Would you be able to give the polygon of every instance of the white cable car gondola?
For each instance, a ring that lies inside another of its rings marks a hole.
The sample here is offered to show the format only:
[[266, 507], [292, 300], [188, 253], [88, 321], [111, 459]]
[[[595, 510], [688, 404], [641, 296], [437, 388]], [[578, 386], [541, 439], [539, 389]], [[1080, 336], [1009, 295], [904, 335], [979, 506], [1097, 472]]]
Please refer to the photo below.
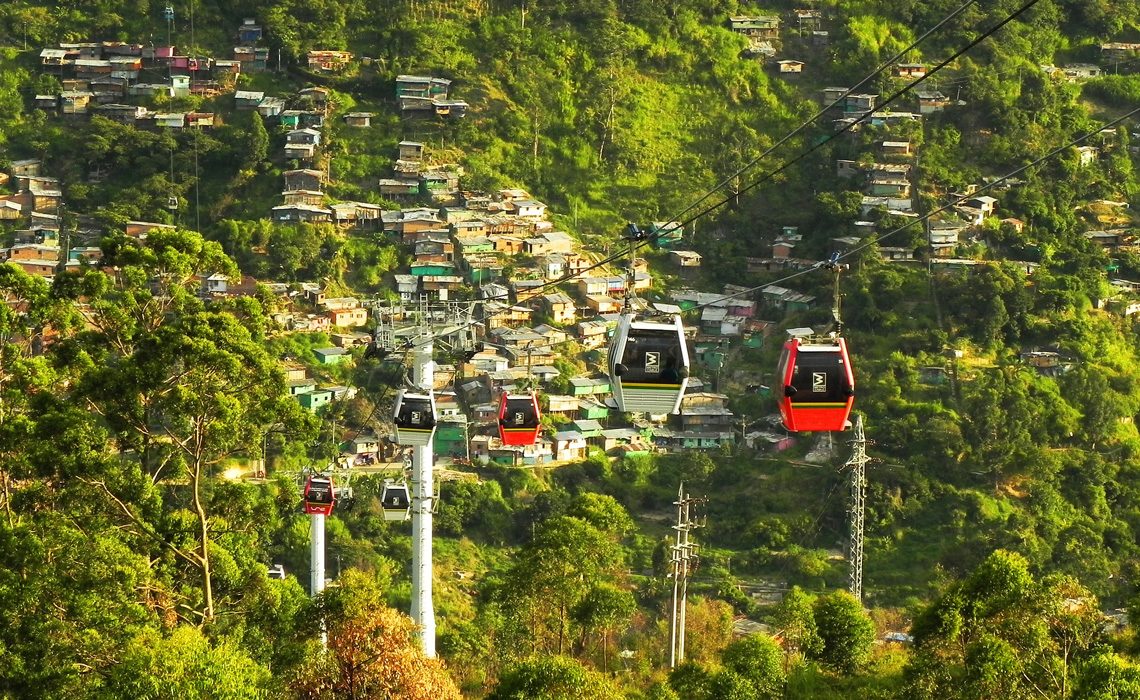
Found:
[[381, 505], [385, 521], [402, 521], [408, 519], [410, 511], [410, 496], [408, 486], [404, 483], [394, 483], [389, 481], [385, 483], [381, 496]]
[[393, 417], [396, 428], [396, 444], [408, 446], [425, 446], [431, 443], [436, 427], [436, 408], [433, 393], [413, 393], [403, 389], [397, 394]]
[[619, 410], [624, 411], [662, 414], [678, 412], [685, 391], [689, 369], [689, 358], [681, 318], [675, 314], [667, 323], [634, 320], [634, 314], [627, 312], [622, 314], [611, 342], [609, 353], [609, 372], [612, 390]]

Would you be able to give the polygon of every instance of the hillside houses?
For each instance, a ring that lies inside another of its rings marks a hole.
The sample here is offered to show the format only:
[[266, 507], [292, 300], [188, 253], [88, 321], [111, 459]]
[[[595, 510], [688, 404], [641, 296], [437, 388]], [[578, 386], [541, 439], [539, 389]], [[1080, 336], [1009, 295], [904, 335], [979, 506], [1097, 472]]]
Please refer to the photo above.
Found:
[[240, 65], [206, 56], [181, 55], [175, 46], [146, 46], [121, 42], [90, 42], [86, 43], [60, 43], [57, 48], [43, 48], [39, 54], [41, 68], [61, 81], [62, 91], [56, 94], [35, 95], [34, 104], [37, 108], [54, 111], [70, 119], [88, 117], [96, 106], [120, 103], [124, 97], [162, 95], [172, 98], [194, 95], [213, 96], [226, 89], [231, 89]]
[[463, 100], [449, 99], [448, 95], [453, 81], [441, 77], [410, 75], [398, 75], [396, 81], [396, 97], [400, 106], [401, 113], [407, 115], [426, 114], [449, 118], [463, 118], [466, 114], [469, 105]]
[[728, 25], [732, 31], [745, 37], [748, 41], [748, 45], [745, 51], [745, 55], [773, 58], [779, 51], [780, 25], [781, 21], [778, 16], [768, 15], [757, 16], [734, 16], [729, 18]]

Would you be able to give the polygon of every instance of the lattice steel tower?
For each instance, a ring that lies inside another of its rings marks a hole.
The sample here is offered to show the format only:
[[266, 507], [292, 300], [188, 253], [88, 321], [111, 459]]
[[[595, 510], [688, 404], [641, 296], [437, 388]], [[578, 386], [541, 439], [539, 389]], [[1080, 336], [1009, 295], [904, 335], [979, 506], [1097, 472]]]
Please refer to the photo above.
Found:
[[854, 438], [849, 441], [852, 446], [852, 454], [844, 466], [850, 469], [849, 540], [848, 547], [849, 575], [849, 590], [857, 599], [862, 600], [863, 584], [864, 519], [866, 480], [865, 467], [870, 460], [866, 453], [867, 440], [865, 439], [862, 416], [857, 413], [854, 418]]

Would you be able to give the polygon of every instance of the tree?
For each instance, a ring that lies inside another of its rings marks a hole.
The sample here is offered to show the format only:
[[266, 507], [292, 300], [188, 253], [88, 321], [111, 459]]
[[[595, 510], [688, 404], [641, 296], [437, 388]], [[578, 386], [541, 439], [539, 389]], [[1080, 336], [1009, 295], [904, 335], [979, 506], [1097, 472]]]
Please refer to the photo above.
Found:
[[608, 644], [610, 635], [614, 629], [627, 623], [637, 607], [632, 593], [604, 582], [593, 587], [575, 606], [572, 613], [573, 618], [582, 630], [579, 646], [584, 648], [588, 633], [597, 632], [601, 638], [602, 668], [603, 673], [608, 672]]
[[821, 643], [819, 650], [813, 657], [828, 667], [847, 674], [852, 674], [868, 661], [875, 638], [874, 625], [858, 600], [847, 591], [836, 591], [816, 599], [813, 605], [813, 614]]
[[798, 586], [793, 586], [786, 594], [776, 609], [775, 624], [782, 633], [789, 656], [798, 652], [810, 657], [818, 655], [822, 650], [822, 643], [816, 625], [811, 597]]
[[168, 636], [163, 636], [152, 630], [139, 635], [122, 651], [122, 660], [109, 669], [103, 690], [96, 697], [111, 699], [129, 697], [159, 700], [253, 700], [264, 697], [270, 685], [270, 674], [267, 668], [260, 666], [230, 642], [212, 643], [196, 628], [182, 624]]
[[607, 577], [613, 576], [623, 559], [620, 545], [588, 522], [579, 518], [562, 515], [547, 519], [538, 525], [533, 539], [521, 549], [514, 564], [491, 596], [500, 609], [527, 630], [532, 651], [542, 650], [562, 654], [571, 633], [572, 612], [593, 588]]
[[915, 639], [915, 653], [906, 668], [908, 697], [919, 699], [962, 695], [966, 697], [1069, 697], [1083, 659], [1095, 649], [1101, 634], [1100, 612], [1094, 597], [1074, 580], [1066, 577], [1051, 577], [1038, 583], [1029, 572], [1028, 562], [1019, 554], [997, 549], [965, 579], [953, 585], [917, 617], [911, 631]]
[[687, 660], [674, 668], [669, 675], [669, 686], [681, 700], [711, 700], [711, 685], [714, 675], [702, 665], [691, 660]]
[[1114, 653], [1103, 652], [1091, 657], [1081, 664], [1071, 698], [1075, 700], [1137, 700], [1140, 696], [1140, 669], [1133, 663]]
[[588, 670], [575, 660], [562, 656], [549, 656], [536, 658], [522, 662], [508, 670], [500, 679], [494, 690], [487, 696], [487, 700], [577, 700], [584, 698], [603, 700], [620, 700], [625, 696], [600, 674]]
[[764, 635], [754, 634], [732, 643], [722, 652], [722, 661], [726, 667], [734, 672], [752, 688], [754, 697], [765, 700], [774, 700], [783, 696], [785, 677], [780, 649], [772, 639]]
[[268, 158], [269, 136], [262, 118], [258, 112], [252, 110], [251, 115], [250, 129], [245, 164], [245, 168], [249, 170], [255, 170]]
[[626, 509], [611, 496], [603, 494], [589, 493], [582, 493], [571, 502], [568, 509], [568, 514], [584, 520], [603, 532], [607, 533], [615, 538], [619, 539], [634, 529], [634, 524]]
[[[85, 392], [95, 407], [130, 443], [147, 445], [151, 461], [145, 465], [155, 479], [186, 478], [189, 485], [188, 502], [180, 504], [196, 522], [196, 548], [174, 548], [173, 552], [201, 574], [201, 596], [197, 604], [204, 621], [213, 619], [215, 611], [212, 559], [216, 551], [212, 541], [209, 509], [211, 480], [224, 458], [257, 442], [265, 426], [298, 412], [285, 393], [283, 378], [274, 361], [229, 314], [201, 311], [181, 315], [140, 340], [134, 351], [114, 365], [90, 372]], [[104, 482], [92, 482], [101, 486], [108, 497], [119, 505], [125, 518], [149, 531], [141, 514]], [[136, 393], [122, 393], [123, 382], [129, 382]], [[166, 540], [155, 531], [156, 540]]]
[[[187, 606], [208, 622], [216, 613], [213, 558], [233, 559], [214, 540], [211, 514], [215, 475], [222, 461], [237, 452], [250, 453], [262, 436], [265, 425], [280, 422], [302, 437], [315, 426], [288, 396], [276, 361], [231, 312], [207, 310], [197, 294], [199, 276], [217, 271], [236, 274], [236, 269], [217, 243], [204, 241], [197, 233], [176, 230], [152, 232], [143, 244], [118, 237], [107, 241], [107, 259], [121, 268], [116, 285], [110, 287], [102, 273], [91, 271], [81, 282], [91, 303], [93, 329], [80, 336], [65, 362], [82, 376], [74, 391], [113, 431], [121, 450], [135, 450], [138, 466], [154, 485], [166, 481], [188, 485], [169, 500], [168, 520], [142, 509], [133, 494], [125, 493], [103, 475], [79, 474], [116, 510], [121, 521], [176, 559], [168, 565], [197, 574], [199, 592]], [[227, 590], [240, 598], [240, 585]]]
[[[438, 661], [424, 657], [415, 633], [416, 626], [410, 618], [384, 605], [379, 587], [362, 572], [350, 569], [341, 576], [338, 586], [322, 593], [317, 603], [318, 619], [327, 627], [328, 651], [323, 651], [314, 643], [310, 655], [290, 683], [290, 687], [301, 700], [379, 700], [396, 697], [412, 700], [459, 700], [461, 695]], [[318, 628], [314, 625], [309, 631], [315, 636]]]

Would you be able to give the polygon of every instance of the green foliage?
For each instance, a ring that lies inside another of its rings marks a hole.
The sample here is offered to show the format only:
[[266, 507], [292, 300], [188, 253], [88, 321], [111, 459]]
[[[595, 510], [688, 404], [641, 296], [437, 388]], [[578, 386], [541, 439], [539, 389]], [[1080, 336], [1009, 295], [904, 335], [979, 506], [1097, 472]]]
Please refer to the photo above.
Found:
[[1132, 75], [1106, 75], [1084, 83], [1082, 90], [1086, 93], [1105, 102], [1113, 107], [1131, 109], [1140, 103], [1140, 76]]
[[[307, 570], [307, 531], [289, 478], [258, 485], [223, 483], [218, 473], [259, 453], [266, 425], [286, 425], [271, 441], [283, 464], [302, 464], [345, 436], [318, 424], [285, 396], [275, 361], [293, 356], [327, 378], [312, 353], [328, 336], [280, 332], [268, 319], [286, 304], [266, 295], [207, 303], [198, 298], [199, 277], [217, 272], [381, 294], [409, 255], [381, 234], [346, 233], [329, 225], [277, 225], [263, 218], [280, 199], [279, 133], [231, 111], [229, 99], [149, 102], [149, 108], [215, 110], [221, 127], [150, 132], [103, 119], [67, 122], [27, 108], [29, 95], [61, 90], [31, 49], [64, 41], [162, 38], [161, 5], [92, 0], [52, 3], [12, 0], [0, 10], [0, 144], [4, 161], [37, 156], [63, 184], [70, 220], [80, 211], [112, 232], [102, 245], [116, 276], [86, 271], [58, 275], [52, 286], [0, 265], [0, 565], [0, 693], [18, 697], [194, 695], [204, 677], [221, 693], [251, 694], [285, 678], [308, 679], [298, 693], [342, 677], [307, 646], [316, 631], [300, 586], [265, 580], [266, 561]], [[814, 48], [785, 21], [782, 52], [804, 58], [809, 68], [798, 85], [741, 56], [747, 42], [724, 27], [726, 16], [793, 9], [704, 0], [476, 1], [253, 0], [178, 7], [173, 40], [183, 49], [227, 55], [241, 17], [256, 16], [287, 70], [242, 76], [243, 84], [287, 96], [303, 76], [335, 88], [326, 133], [330, 197], [381, 203], [374, 180], [391, 166], [397, 140], [425, 140], [431, 161], [462, 164], [465, 188], [525, 187], [558, 211], [557, 225], [604, 245], [624, 221], [670, 217], [718, 181], [726, 200], [687, 243], [705, 255], [702, 283], [764, 284], [782, 276], [749, 274], [745, 258], [760, 257], [782, 225], [800, 225], [803, 257], [823, 259], [836, 236], [854, 235], [863, 194], [834, 176], [833, 159], [877, 160], [882, 139], [908, 138], [917, 148], [918, 211], [1029, 161], [1140, 101], [1135, 75], [1113, 75], [1077, 84], [1046, 76], [1037, 65], [1093, 60], [1099, 42], [1131, 40], [1137, 2], [1041, 2], [927, 84], [965, 102], [911, 125], [863, 128], [745, 193], [760, 171], [737, 172], [815, 110], [815, 88], [853, 82], [955, 7], [949, 0], [833, 3], [824, 9], [833, 47]], [[880, 246], [926, 251], [923, 230], [882, 212], [844, 281], [844, 314], [874, 454], [882, 459], [868, 483], [867, 601], [921, 607], [907, 681], [913, 697], [1134, 696], [1132, 660], [1106, 652], [1091, 627], [1093, 604], [1069, 610], [1057, 600], [1088, 598], [1088, 591], [1054, 572], [1076, 577], [1111, 604], [1130, 595], [1140, 555], [1140, 437], [1132, 420], [1140, 408], [1135, 324], [1093, 306], [1108, 297], [1107, 256], [1080, 234], [1113, 225], [1091, 199], [1134, 201], [1139, 190], [1128, 127], [1089, 139], [1102, 148], [1099, 161], [1083, 166], [1072, 149], [997, 192], [1000, 214], [1025, 221], [1024, 231], [988, 223], [959, 251], [982, 264], [946, 273], [880, 261]], [[811, 437], [783, 455], [697, 453], [592, 459], [552, 471], [487, 468], [483, 483], [447, 482], [437, 515], [439, 557], [477, 581], [439, 577], [442, 647], [472, 690], [512, 697], [607, 697], [615, 691], [587, 667], [609, 671], [614, 643], [636, 651], [622, 685], [653, 697], [772, 697], [783, 678], [778, 656], [761, 637], [727, 646], [731, 607], [758, 612], [737, 584], [770, 577], [818, 586], [841, 581], [829, 553], [846, 524], [840, 477], [798, 462]], [[869, 621], [851, 600], [792, 589], [772, 614], [790, 655], [789, 697], [887, 697], [898, 673], [867, 659]], [[692, 664], [656, 686], [664, 569], [671, 502], [681, 481], [710, 498], [705, 577], [691, 585], [707, 597], [690, 609]], [[329, 521], [330, 555], [382, 582], [389, 601], [407, 599], [408, 534], [376, 513], [375, 483], [360, 478], [355, 502]], [[401, 121], [389, 98], [399, 73], [446, 75], [473, 110], [462, 122]], [[932, 64], [1010, 10], [1001, 3], [970, 7], [906, 58]], [[767, 397], [738, 398], [738, 376], [765, 381], [775, 360], [767, 347], [723, 375], [737, 415], [771, 410]], [[343, 602], [363, 646], [374, 629], [408, 630], [378, 618], [380, 593], [345, 576], [357, 603]], [[372, 59], [338, 75], [309, 76], [297, 64], [313, 48], [343, 48]], [[191, 211], [209, 235], [156, 231], [143, 246], [116, 233], [128, 219], [189, 222]], [[1018, 354], [1048, 344], [1073, 360], [1054, 372], [1028, 366]], [[376, 111], [372, 130], [345, 130], [338, 117], [346, 108]], [[360, 363], [354, 378], [375, 394], [387, 382], [375, 363]], [[819, 123], [785, 144], [788, 157], [832, 132]], [[1125, 279], [1140, 275], [1140, 262], [1126, 250], [1113, 254]], [[585, 365], [560, 358], [557, 391]], [[887, 95], [899, 84], [884, 76], [859, 90]], [[823, 307], [783, 321], [809, 325], [828, 316]], [[196, 47], [188, 46], [187, 10], [196, 12]], [[371, 405], [338, 415], [367, 422]]]
[[261, 116], [254, 110], [250, 115], [251, 126], [245, 164], [247, 169], [253, 169], [259, 167], [268, 156], [269, 136]]
[[1027, 696], [1033, 691], [1061, 692], [1073, 665], [1095, 649], [1101, 633], [1095, 598], [1071, 579], [1057, 578], [1035, 581], [1024, 557], [1000, 550], [990, 555], [967, 579], [955, 585], [917, 617], [913, 629], [917, 653], [907, 667], [908, 691], [913, 698], [931, 698], [947, 692], [964, 692], [966, 697]]
[[875, 636], [874, 624], [864, 610], [858, 600], [845, 591], [836, 591], [815, 599], [812, 609], [815, 624], [821, 644], [813, 657], [832, 669], [849, 674], [854, 673], [868, 661]]
[[487, 700], [574, 700], [585, 697], [596, 698], [600, 700], [618, 700], [623, 697], [622, 693], [600, 674], [588, 670], [575, 660], [563, 656], [537, 657], [520, 663], [506, 672]]
[[511, 509], [504, 498], [499, 483], [492, 481], [478, 484], [464, 481], [448, 482], [443, 488], [439, 508], [434, 521], [435, 525], [442, 534], [454, 536], [482, 537], [491, 542], [501, 543], [508, 539]]
[[128, 697], [144, 697], [168, 700], [183, 698], [218, 698], [224, 700], [262, 699], [271, 683], [268, 669], [255, 663], [231, 643], [213, 644], [197, 629], [185, 625], [178, 627], [168, 638], [149, 631], [132, 640], [123, 651], [123, 659], [112, 668], [99, 697], [113, 698]]
[[[740, 681], [734, 681], [748, 688], [752, 694], [747, 696], [762, 699], [774, 699], [782, 697], [785, 678], [781, 650], [771, 638], [759, 634], [755, 634], [733, 643], [726, 648], [722, 654], [722, 661], [727, 668], [738, 674]], [[715, 697], [727, 697], [718, 693]]]

